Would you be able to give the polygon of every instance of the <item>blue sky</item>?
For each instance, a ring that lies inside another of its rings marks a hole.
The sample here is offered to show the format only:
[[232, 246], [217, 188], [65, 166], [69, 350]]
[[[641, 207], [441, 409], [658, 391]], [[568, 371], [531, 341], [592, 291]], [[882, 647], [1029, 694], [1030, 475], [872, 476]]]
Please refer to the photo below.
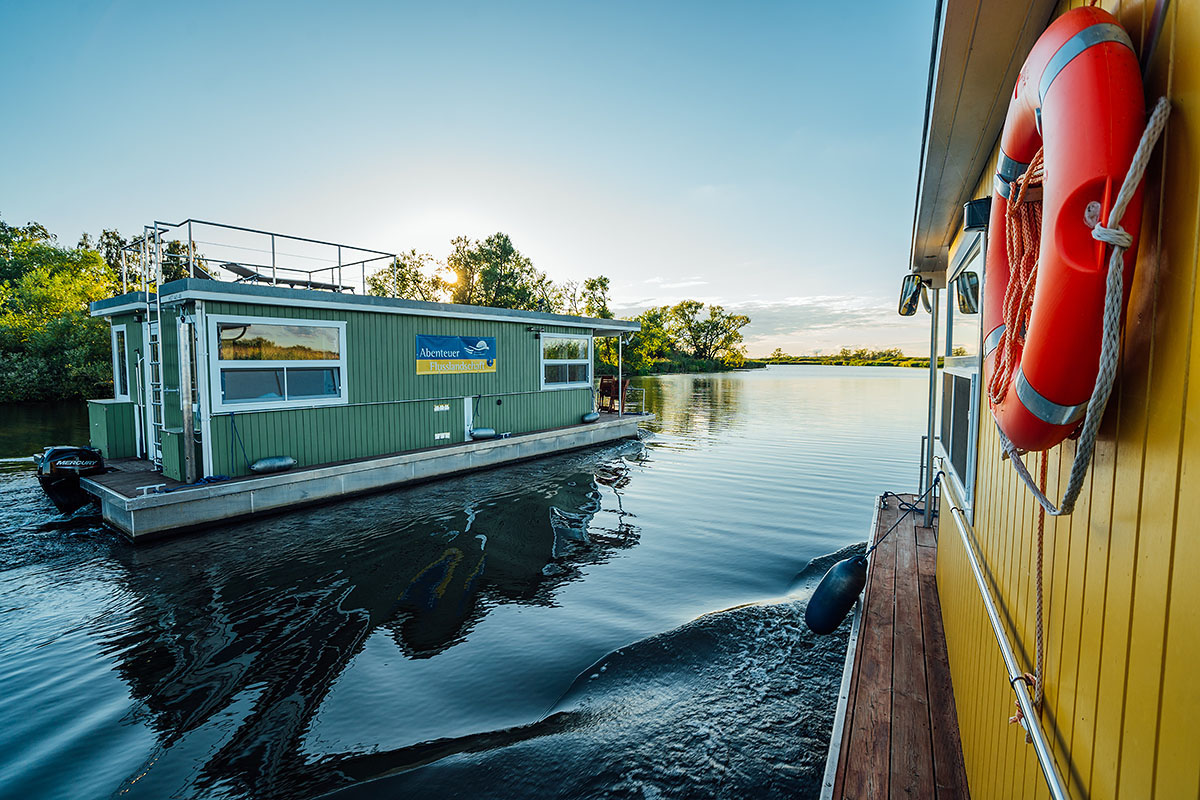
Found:
[[747, 333], [752, 355], [778, 346], [795, 353], [853, 345], [924, 347], [925, 318], [898, 319], [892, 309], [908, 255], [932, 21], [932, 1], [857, 3], [342, 3], [336, 4], [8, 3], [0, 27], [0, 64], [10, 95], [0, 139], [5, 163], [0, 212], [10, 224], [38, 219], [67, 241], [108, 226], [132, 233], [150, 220], [198, 217], [394, 250], [418, 249], [444, 258], [455, 234], [481, 238], [500, 229], [557, 281], [608, 274], [619, 312], [693, 297], [740, 310], [756, 320]]

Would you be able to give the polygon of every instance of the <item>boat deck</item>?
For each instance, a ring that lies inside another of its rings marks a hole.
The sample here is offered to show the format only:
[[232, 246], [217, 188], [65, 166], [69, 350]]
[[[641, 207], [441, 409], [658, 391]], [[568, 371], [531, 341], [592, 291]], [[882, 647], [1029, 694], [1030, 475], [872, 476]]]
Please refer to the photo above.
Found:
[[125, 497], [130, 498], [143, 494], [143, 488], [152, 491], [158, 487], [171, 489], [185, 484], [157, 472], [153, 463], [145, 459], [137, 458], [123, 458], [121, 459], [107, 459], [104, 464], [110, 471], [99, 475], [91, 476], [90, 480]]
[[[833, 798], [967, 798], [968, 790], [935, 576], [937, 529], [921, 527], [919, 514], [909, 514], [875, 551], [870, 563], [866, 592], [852, 653], [848, 653], [849, 687], [840, 702], [835, 734], [841, 724], [840, 738], [831, 744], [830, 761], [836, 756], [836, 772], [824, 795]], [[877, 541], [903, 514], [894, 495], [878, 513], [871, 541]], [[912, 503], [912, 494], [901, 498]]]
[[[138, 458], [107, 459], [104, 465], [111, 470], [103, 474], [89, 477], [90, 481], [127, 499], [131, 499], [151, 493], [171, 492], [187, 484], [163, 475], [149, 460]], [[451, 452], [479, 442], [468, 441], [411, 450], [400, 453], [372, 456], [291, 469], [288, 473], [294, 475], [315, 470], [371, 462], [390, 455], [403, 455], [433, 452]], [[601, 411], [599, 421], [591, 424], [603, 427], [602, 423], [633, 419], [640, 420], [653, 419], [653, 415], [637, 414], [627, 414], [620, 418], [617, 414]], [[221, 484], [227, 485], [254, 480], [263, 477], [257, 473], [228, 479]], [[518, 441], [522, 438], [548, 431], [540, 431], [530, 433], [514, 434], [506, 439], [482, 440], [478, 441]], [[548, 430], [559, 431], [587, 428], [587, 424], [577, 424]]]
[[81, 487], [101, 500], [101, 513], [105, 521], [137, 540], [317, 503], [480, 469], [635, 436], [640, 424], [655, 419], [651, 414], [600, 413], [600, 420], [506, 437], [457, 443], [294, 469], [278, 473], [249, 475], [207, 484], [187, 485], [158, 473], [149, 461], [138, 459], [116, 459], [106, 462], [112, 471], [81, 479]]

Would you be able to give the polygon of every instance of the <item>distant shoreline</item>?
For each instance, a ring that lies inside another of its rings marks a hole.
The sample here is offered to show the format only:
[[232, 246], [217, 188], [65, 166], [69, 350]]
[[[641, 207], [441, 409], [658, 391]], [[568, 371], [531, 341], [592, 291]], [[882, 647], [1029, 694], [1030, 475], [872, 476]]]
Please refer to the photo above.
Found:
[[[796, 356], [783, 359], [762, 359], [758, 361], [764, 365], [779, 365], [783, 366], [802, 365], [835, 366], [861, 366], [915, 368], [928, 369], [930, 359], [917, 357], [893, 359], [848, 359], [837, 356]], [[939, 356], [938, 361], [940, 367], [943, 362], [943, 357]]]

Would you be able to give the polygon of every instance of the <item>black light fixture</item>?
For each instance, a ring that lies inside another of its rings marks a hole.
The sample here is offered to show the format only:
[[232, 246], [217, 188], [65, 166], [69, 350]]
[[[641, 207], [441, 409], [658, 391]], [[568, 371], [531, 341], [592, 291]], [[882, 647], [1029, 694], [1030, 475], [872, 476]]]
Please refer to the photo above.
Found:
[[964, 215], [963, 230], [968, 232], [981, 231], [986, 231], [989, 223], [992, 198], [989, 196], [968, 201], [964, 205]]

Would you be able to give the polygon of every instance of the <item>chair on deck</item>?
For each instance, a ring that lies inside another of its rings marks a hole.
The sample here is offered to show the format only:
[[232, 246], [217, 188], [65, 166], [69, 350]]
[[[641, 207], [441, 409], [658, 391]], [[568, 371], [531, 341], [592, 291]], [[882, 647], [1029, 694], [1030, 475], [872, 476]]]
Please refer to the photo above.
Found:
[[234, 262], [221, 263], [222, 268], [238, 276], [237, 282], [263, 283], [270, 284], [282, 284], [297, 288], [315, 289], [339, 292], [347, 291], [354, 292], [353, 287], [332, 283], [312, 280], [311, 278], [297, 278], [280, 276], [272, 277]]
[[620, 398], [626, 394], [630, 382], [628, 377], [621, 381], [620, 394], [618, 394], [617, 378], [613, 376], [601, 376], [600, 381], [597, 406], [601, 411], [616, 412], [620, 409]]

